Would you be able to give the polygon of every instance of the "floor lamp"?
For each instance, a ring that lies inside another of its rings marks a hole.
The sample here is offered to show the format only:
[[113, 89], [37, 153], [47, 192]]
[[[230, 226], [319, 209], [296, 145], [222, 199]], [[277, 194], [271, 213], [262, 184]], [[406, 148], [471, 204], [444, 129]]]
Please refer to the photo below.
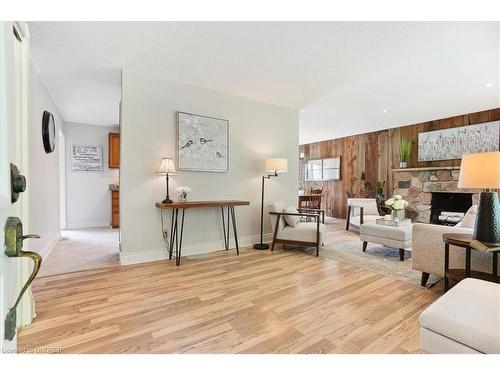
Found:
[[283, 172], [287, 172], [287, 159], [277, 158], [279, 159], [268, 159], [266, 162], [266, 170], [268, 174], [263, 176], [262, 177], [261, 205], [260, 226], [260, 243], [254, 245], [254, 249], [261, 250], [269, 249], [269, 245], [263, 242], [263, 223], [264, 201], [265, 179], [269, 179], [272, 177], [277, 177], [279, 173]]
[[477, 217], [474, 228], [473, 239], [486, 243], [494, 245], [500, 245], [500, 208], [499, 204], [498, 193], [490, 190], [500, 188], [500, 150], [493, 152], [488, 152], [463, 155], [461, 165], [458, 184], [458, 188], [479, 189], [486, 189], [479, 196]]
[[177, 173], [175, 167], [173, 159], [169, 158], [162, 158], [160, 166], [158, 170], [157, 169], [157, 173], [162, 175], [166, 175], [166, 198], [161, 202], [164, 204], [170, 204], [174, 202], [169, 198], [169, 175], [174, 175]]

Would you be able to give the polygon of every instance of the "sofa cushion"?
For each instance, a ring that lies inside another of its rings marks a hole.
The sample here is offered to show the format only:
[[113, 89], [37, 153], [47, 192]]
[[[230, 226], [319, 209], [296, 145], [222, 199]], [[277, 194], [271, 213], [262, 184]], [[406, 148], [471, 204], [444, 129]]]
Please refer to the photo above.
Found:
[[411, 241], [412, 237], [412, 224], [404, 225], [397, 227], [393, 227], [384, 225], [380, 225], [373, 223], [368, 223], [360, 225], [360, 234], [374, 237], [385, 238], [403, 242], [407, 241]]
[[475, 224], [477, 213], [477, 205], [472, 205], [469, 209], [464, 216], [464, 217], [461, 222], [456, 225], [458, 227], [473, 229]]
[[[299, 216], [291, 215], [284, 215], [284, 218], [287, 224], [292, 227], [295, 227], [299, 221], [300, 217]], [[297, 209], [295, 207], [291, 206], [283, 210], [284, 213], [298, 213]]]
[[472, 278], [468, 278], [463, 280], [428, 307], [420, 316], [421, 327], [427, 329], [470, 347], [482, 353], [500, 353], [500, 285], [498, 284]]
[[[295, 227], [287, 226], [281, 231], [277, 235], [278, 239], [307, 242], [316, 242], [317, 238], [316, 239], [317, 222], [298, 222]], [[326, 228], [324, 224], [320, 223], [319, 227], [320, 235], [320, 245], [323, 241], [323, 236]]]
[[[365, 215], [364, 213], [363, 218], [363, 224], [368, 223], [375, 223], [376, 219], [381, 218], [383, 218], [377, 214], [378, 215]], [[349, 221], [351, 225], [358, 227], [360, 226], [360, 216], [353, 216], [355, 217], [351, 217]]]

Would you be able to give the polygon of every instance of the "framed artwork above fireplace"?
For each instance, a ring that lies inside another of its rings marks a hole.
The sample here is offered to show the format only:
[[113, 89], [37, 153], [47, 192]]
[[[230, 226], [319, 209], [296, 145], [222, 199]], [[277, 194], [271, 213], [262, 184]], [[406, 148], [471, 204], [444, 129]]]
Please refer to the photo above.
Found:
[[479, 124], [452, 128], [421, 133], [418, 134], [418, 162], [431, 161], [461, 159], [464, 154], [486, 152], [499, 150], [500, 135], [499, 131], [500, 125], [500, 121]]

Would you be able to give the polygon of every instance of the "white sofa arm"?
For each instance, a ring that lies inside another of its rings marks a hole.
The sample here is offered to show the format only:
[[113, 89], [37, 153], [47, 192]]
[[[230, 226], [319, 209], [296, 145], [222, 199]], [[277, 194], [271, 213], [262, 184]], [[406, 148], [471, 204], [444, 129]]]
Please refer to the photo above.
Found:
[[[442, 235], [446, 233], [459, 233], [472, 234], [472, 229], [419, 223], [413, 225], [412, 234], [412, 269], [438, 276], [443, 276], [444, 266], [444, 244]], [[465, 268], [465, 250], [450, 246], [450, 268]], [[489, 268], [488, 272], [491, 272], [491, 260]]]

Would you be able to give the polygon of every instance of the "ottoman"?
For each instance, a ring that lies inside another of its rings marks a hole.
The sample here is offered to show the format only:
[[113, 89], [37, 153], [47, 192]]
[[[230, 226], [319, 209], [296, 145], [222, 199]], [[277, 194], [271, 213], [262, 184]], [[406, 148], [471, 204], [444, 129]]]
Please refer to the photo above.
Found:
[[460, 282], [421, 313], [420, 320], [421, 345], [423, 350], [428, 353], [446, 354], [487, 353], [500, 354], [500, 284], [471, 278], [467, 278]]
[[404, 262], [404, 249], [411, 249], [412, 239], [412, 224], [403, 225], [396, 227], [389, 226], [373, 223], [361, 224], [359, 231], [360, 238], [363, 242], [363, 252], [365, 252], [367, 247], [368, 242], [382, 245], [399, 249], [400, 260]]

